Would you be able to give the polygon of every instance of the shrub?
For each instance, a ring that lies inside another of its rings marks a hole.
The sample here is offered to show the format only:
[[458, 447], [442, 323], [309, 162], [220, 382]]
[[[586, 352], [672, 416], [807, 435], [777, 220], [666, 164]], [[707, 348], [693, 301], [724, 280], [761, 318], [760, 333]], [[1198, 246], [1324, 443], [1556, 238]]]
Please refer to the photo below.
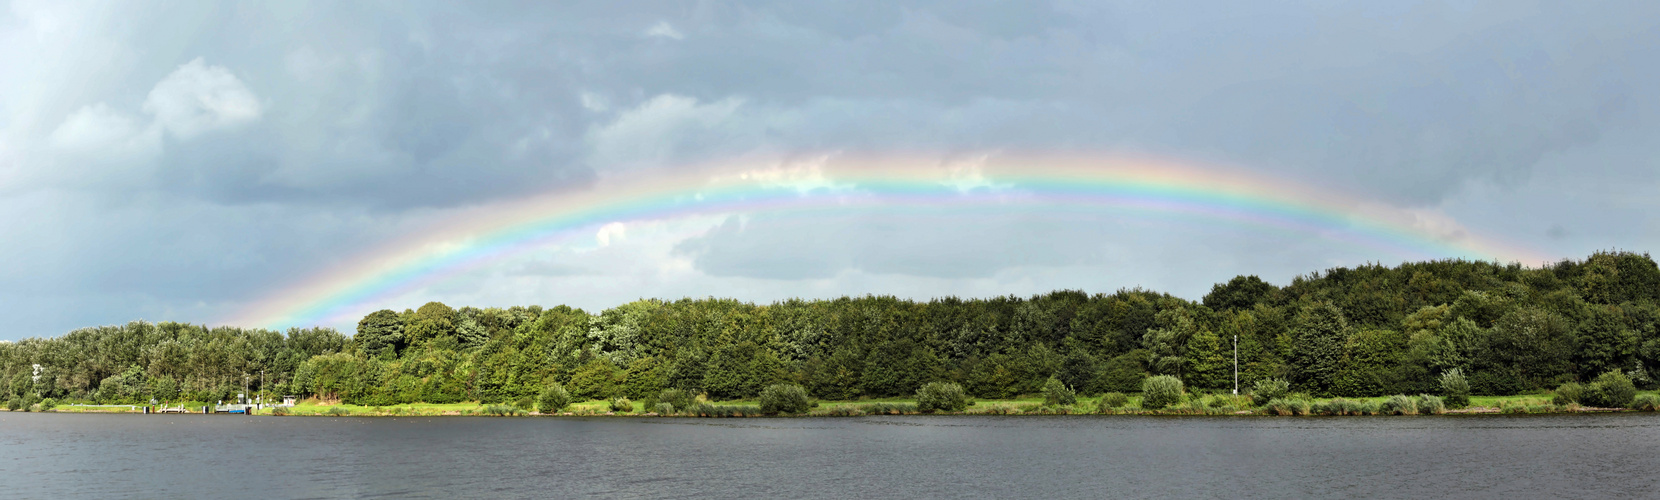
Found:
[[1422, 414], [1443, 414], [1446, 408], [1443, 398], [1433, 395], [1423, 394], [1418, 398], [1416, 406], [1417, 413]]
[[1099, 407], [1103, 409], [1112, 408], [1120, 408], [1128, 404], [1129, 399], [1127, 395], [1119, 392], [1111, 392], [1103, 395], [1099, 403]]
[[1526, 408], [1529, 413], [1549, 413], [1555, 411], [1559, 411], [1555, 406], [1547, 404], [1540, 404], [1536, 405], [1527, 405]]
[[1395, 395], [1380, 403], [1378, 410], [1379, 414], [1390, 415], [1411, 415], [1417, 413], [1417, 403], [1413, 398], [1403, 395]]
[[10, 411], [20, 411], [23, 406], [23, 401], [22, 397], [18, 396], [14, 396], [7, 401], [7, 409]]
[[557, 413], [567, 407], [570, 403], [571, 397], [566, 389], [561, 384], [553, 384], [542, 392], [537, 401], [537, 408], [540, 413], [547, 414]]
[[1271, 400], [1284, 398], [1289, 393], [1290, 385], [1286, 380], [1280, 379], [1263, 379], [1254, 383], [1251, 393], [1253, 404], [1257, 406], [1264, 406]]
[[781, 413], [792, 414], [806, 412], [811, 406], [805, 390], [802, 386], [794, 384], [774, 384], [763, 389], [759, 397], [759, 407], [762, 413], [771, 414]]
[[1636, 395], [1636, 389], [1631, 379], [1619, 370], [1613, 370], [1599, 375], [1593, 382], [1586, 387], [1581, 402], [1597, 407], [1612, 408], [1624, 408], [1630, 406]]
[[875, 415], [900, 415], [918, 412], [918, 406], [913, 404], [899, 403], [871, 403], [873, 404], [862, 405], [859, 409], [866, 414]]
[[1266, 412], [1275, 415], [1288, 416], [1305, 415], [1309, 414], [1311, 408], [1308, 402], [1300, 399], [1284, 398], [1270, 400], [1263, 405]]
[[272, 408], [271, 413], [274, 416], [285, 416], [289, 415], [289, 409], [286, 407], [279, 406]]
[[1632, 409], [1640, 411], [1652, 412], [1660, 410], [1660, 397], [1653, 394], [1643, 394], [1635, 397], [1630, 407]]
[[1459, 368], [1454, 368], [1440, 375], [1440, 383], [1446, 406], [1453, 408], [1463, 408], [1469, 406], [1470, 384]]
[[968, 402], [963, 389], [959, 384], [944, 382], [931, 382], [920, 387], [917, 392], [917, 407], [919, 412], [949, 411], [953, 412], [962, 411], [968, 407]]
[[1556, 405], [1563, 406], [1580, 402], [1585, 388], [1580, 384], [1572, 382], [1568, 382], [1561, 385], [1557, 388], [1551, 402]]
[[1309, 410], [1310, 414], [1337, 416], [1352, 416], [1369, 414], [1373, 410], [1369, 406], [1362, 402], [1343, 398], [1336, 398], [1325, 402], [1312, 404]]
[[34, 393], [30, 393], [23, 396], [22, 408], [24, 412], [32, 411], [34, 406], [42, 400], [39, 395]]
[[655, 412], [660, 415], [670, 415], [674, 413], [675, 409], [672, 403], [660, 402], [655, 405]]
[[40, 411], [50, 411], [57, 406], [57, 401], [53, 398], [45, 398], [39, 403], [39, 407]]
[[1316, 415], [1342, 415], [1341, 405], [1342, 399], [1335, 399], [1325, 401], [1312, 403], [1310, 409], [1310, 413]]
[[625, 397], [620, 397], [609, 400], [609, 408], [612, 412], [625, 413], [630, 413], [634, 411], [634, 406], [632, 402]]
[[694, 398], [690, 392], [684, 390], [671, 388], [663, 390], [659, 393], [657, 400], [661, 403], [668, 403], [677, 409], [685, 409], [691, 407]]
[[1357, 407], [1358, 415], [1373, 415], [1378, 414], [1379, 405], [1371, 402], [1360, 402]]
[[843, 417], [854, 416], [861, 416], [865, 414], [862, 411], [856, 407], [851, 405], [842, 405], [829, 408], [822, 415], [829, 416]]
[[1183, 383], [1175, 377], [1167, 375], [1161, 375], [1148, 378], [1143, 382], [1143, 392], [1142, 407], [1146, 409], [1161, 409], [1179, 403], [1183, 394]]
[[348, 415], [351, 413], [344, 408], [336, 406], [330, 408], [324, 412], [326, 415], [333, 416], [343, 416]]
[[761, 415], [760, 407], [752, 406], [720, 405], [714, 405], [700, 402], [693, 405], [685, 412], [693, 416], [721, 418], [726, 417], [736, 417], [757, 416]]
[[483, 413], [488, 415], [497, 416], [518, 416], [527, 414], [524, 410], [514, 405], [490, 405], [484, 408]]
[[1061, 406], [1072, 405], [1076, 403], [1076, 395], [1075, 391], [1057, 378], [1050, 377], [1043, 387], [1043, 391], [1045, 398], [1044, 406]]

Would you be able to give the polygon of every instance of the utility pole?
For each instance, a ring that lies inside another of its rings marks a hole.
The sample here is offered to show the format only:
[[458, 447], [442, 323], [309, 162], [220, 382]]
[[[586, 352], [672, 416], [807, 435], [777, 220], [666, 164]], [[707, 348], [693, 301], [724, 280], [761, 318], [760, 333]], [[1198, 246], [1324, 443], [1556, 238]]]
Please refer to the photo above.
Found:
[[1234, 384], [1233, 395], [1239, 395], [1238, 380], [1238, 336], [1236, 332], [1233, 336], [1234, 364]]

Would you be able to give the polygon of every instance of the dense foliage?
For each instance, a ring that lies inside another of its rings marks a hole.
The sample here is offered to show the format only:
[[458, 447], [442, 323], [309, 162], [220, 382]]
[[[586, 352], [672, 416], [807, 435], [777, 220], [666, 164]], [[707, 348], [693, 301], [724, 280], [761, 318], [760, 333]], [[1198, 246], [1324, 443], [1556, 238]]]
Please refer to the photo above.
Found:
[[1649, 373], [1660, 361], [1660, 269], [1647, 254], [1599, 253], [1581, 261], [1565, 261], [1540, 268], [1458, 260], [1337, 268], [1296, 278], [1282, 288], [1248, 275], [1220, 283], [1198, 303], [1140, 288], [1095, 295], [1065, 290], [1034, 297], [944, 298], [921, 302], [874, 296], [754, 304], [722, 299], [642, 300], [594, 313], [568, 307], [454, 308], [436, 302], [401, 312], [379, 310], [364, 317], [352, 337], [327, 329], [268, 330], [142, 322], [76, 330], [61, 337], [0, 344], [0, 399], [121, 402], [229, 399], [246, 387], [255, 392], [315, 396], [361, 404], [478, 401], [493, 403], [533, 401], [553, 384], [561, 384], [574, 400], [629, 398], [657, 405], [665, 388], [682, 390], [681, 400], [700, 393], [713, 401], [755, 397], [770, 384], [797, 383], [813, 398], [907, 397], [929, 381], [957, 383], [972, 397], [993, 398], [1040, 393], [1049, 380], [1082, 394], [1140, 391], [1146, 378], [1166, 374], [1195, 389], [1231, 389], [1233, 342], [1237, 337], [1241, 385], [1283, 378], [1291, 390], [1317, 396], [1373, 396], [1387, 394], [1442, 394], [1457, 399], [1441, 376], [1458, 369], [1471, 395], [1506, 394], [1548, 388], [1617, 371], [1640, 388], [1654, 385]]
[[969, 402], [963, 389], [959, 384], [946, 382], [930, 382], [919, 388], [916, 394], [916, 404], [920, 412], [949, 411], [962, 411], [969, 406]]
[[550, 414], [562, 411], [570, 404], [570, 396], [568, 392], [562, 385], [555, 383], [546, 388], [539, 396], [536, 402], [537, 410], [541, 413]]
[[788, 414], [803, 413], [809, 410], [810, 402], [803, 387], [795, 384], [772, 384], [762, 391], [758, 401], [761, 412], [768, 414], [784, 413]]
[[1609, 408], [1626, 408], [1634, 401], [1637, 391], [1631, 379], [1619, 371], [1615, 370], [1602, 374], [1584, 388], [1580, 402], [1589, 406]]
[[1141, 407], [1148, 409], [1157, 410], [1181, 403], [1185, 391], [1182, 382], [1174, 376], [1166, 375], [1159, 375], [1145, 379], [1142, 390], [1143, 396]]
[[1442, 374], [1440, 378], [1441, 393], [1445, 399], [1446, 405], [1453, 408], [1463, 408], [1469, 405], [1470, 387], [1460, 368], [1454, 368]]
[[1044, 384], [1043, 391], [1045, 401], [1044, 406], [1064, 406], [1076, 404], [1076, 395], [1074, 390], [1058, 379], [1052, 377]]

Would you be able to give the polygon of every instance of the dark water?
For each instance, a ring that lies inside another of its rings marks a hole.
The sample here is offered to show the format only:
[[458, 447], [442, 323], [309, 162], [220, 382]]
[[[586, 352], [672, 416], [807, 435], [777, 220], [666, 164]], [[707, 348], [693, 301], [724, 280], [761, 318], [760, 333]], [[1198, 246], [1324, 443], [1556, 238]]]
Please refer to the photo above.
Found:
[[24, 414], [0, 413], [0, 496], [15, 498], [68, 497], [204, 497], [251, 498], [370, 497], [507, 498], [748, 496], [757, 498], [944, 497], [1309, 497], [1319, 495], [1434, 498], [1450, 496], [1596, 497], [1653, 497], [1660, 494], [1660, 415], [1307, 418], [914, 416], [819, 419], [341, 418]]

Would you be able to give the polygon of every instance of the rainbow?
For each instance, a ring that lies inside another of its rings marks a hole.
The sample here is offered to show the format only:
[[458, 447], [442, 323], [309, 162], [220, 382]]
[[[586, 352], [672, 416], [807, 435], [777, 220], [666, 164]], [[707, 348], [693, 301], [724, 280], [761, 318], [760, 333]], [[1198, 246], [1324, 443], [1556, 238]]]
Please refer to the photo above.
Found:
[[605, 224], [676, 219], [700, 215], [775, 214], [872, 209], [914, 209], [951, 213], [969, 210], [1125, 210], [1147, 214], [1173, 214], [1313, 234], [1347, 244], [1360, 245], [1390, 257], [1441, 258], [1543, 262], [1547, 259], [1526, 250], [1475, 236], [1449, 219], [1430, 211], [1403, 209], [1349, 195], [1223, 167], [1138, 157], [992, 154], [950, 159], [915, 156], [864, 157], [842, 153], [791, 159], [744, 159], [679, 170], [601, 179], [587, 190], [555, 193], [464, 211], [413, 235], [364, 253], [252, 304], [223, 323], [273, 328], [346, 323], [400, 295], [521, 254], [584, 235]]

